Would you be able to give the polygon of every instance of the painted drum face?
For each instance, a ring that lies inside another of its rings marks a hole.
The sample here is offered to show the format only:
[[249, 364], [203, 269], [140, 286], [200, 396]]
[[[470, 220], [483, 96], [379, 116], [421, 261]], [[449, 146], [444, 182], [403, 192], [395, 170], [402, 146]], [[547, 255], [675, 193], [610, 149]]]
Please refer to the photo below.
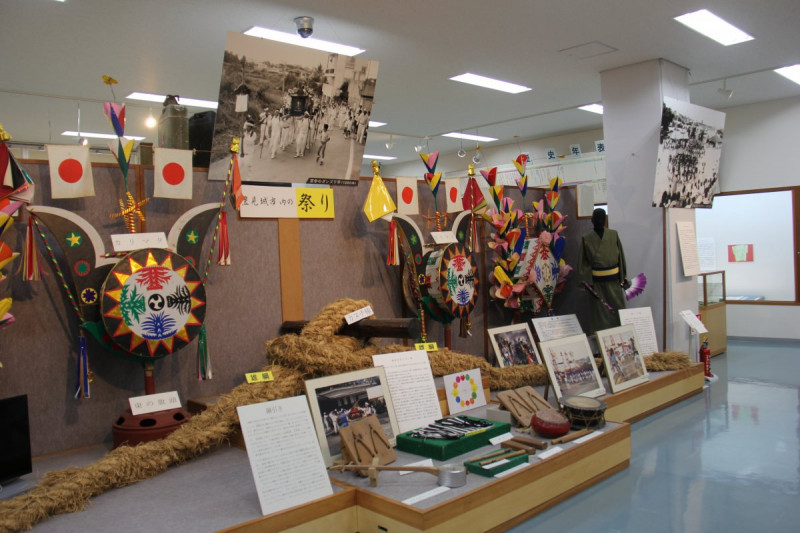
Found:
[[199, 274], [182, 256], [163, 249], [143, 249], [128, 254], [112, 268], [103, 286], [102, 293], [102, 311], [103, 321], [113, 341], [133, 355], [146, 359], [163, 357], [189, 343], [199, 332], [205, 316], [205, 292]]
[[425, 276], [427, 293], [442, 307], [451, 314], [458, 317], [466, 317], [474, 307], [477, 299], [477, 268], [472, 255], [462, 244], [451, 244], [443, 249], [430, 253], [427, 258]]

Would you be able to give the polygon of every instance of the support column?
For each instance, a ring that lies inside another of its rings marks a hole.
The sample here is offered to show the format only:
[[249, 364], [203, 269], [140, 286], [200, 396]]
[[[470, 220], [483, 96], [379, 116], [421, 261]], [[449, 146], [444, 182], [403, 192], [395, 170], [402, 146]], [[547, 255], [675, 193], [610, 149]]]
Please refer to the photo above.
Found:
[[617, 230], [624, 246], [629, 277], [644, 272], [648, 279], [647, 290], [630, 303], [635, 307], [651, 307], [660, 348], [666, 350], [687, 351], [695, 359], [697, 346], [693, 345], [688, 328], [678, 314], [681, 310], [692, 309], [696, 314], [698, 307], [696, 278], [683, 276], [675, 222], [680, 221], [695, 221], [693, 209], [666, 209], [652, 206], [663, 97], [670, 97], [684, 101], [689, 101], [688, 70], [662, 59], [656, 59], [603, 72], [601, 78], [604, 138], [607, 150], [606, 167], [608, 190], [609, 226]]

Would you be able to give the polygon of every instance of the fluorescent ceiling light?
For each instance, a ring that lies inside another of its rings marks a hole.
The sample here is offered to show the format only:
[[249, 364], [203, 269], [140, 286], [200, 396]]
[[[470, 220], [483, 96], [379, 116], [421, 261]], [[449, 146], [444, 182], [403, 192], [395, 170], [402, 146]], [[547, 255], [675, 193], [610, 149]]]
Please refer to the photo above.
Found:
[[254, 26], [243, 33], [247, 35], [281, 42], [313, 49], [350, 56], [354, 56], [363, 53], [365, 50], [354, 47], [322, 40], [311, 37], [305, 39], [294, 33], [287, 33], [256, 26]]
[[486, 142], [491, 142], [499, 139], [496, 138], [474, 135], [465, 134], [457, 132], [452, 132], [441, 135], [444, 137], [449, 137], [459, 139], [475, 141]]
[[604, 110], [602, 104], [598, 104], [594, 103], [596, 104], [591, 104], [583, 106], [578, 107], [578, 109], [602, 115]]
[[[178, 100], [181, 105], [192, 107], [196, 107], [213, 109], [217, 109], [219, 102], [213, 101], [189, 98], [178, 96]], [[132, 92], [125, 98], [130, 99], [152, 102], [163, 103], [167, 96], [165, 95], [137, 92]]]
[[386, 125], [388, 123], [376, 121], [371, 121], [371, 119], [368, 123], [368, 126], [371, 128], [376, 128], [381, 127]]
[[775, 72], [796, 83], [800, 84], [800, 64], [794, 64], [796, 65], [775, 69]]
[[755, 39], [753, 37], [722, 19], [705, 9], [700, 10], [675, 17], [675, 20], [700, 33], [707, 37], [727, 46]]
[[516, 84], [504, 81], [486, 77], [470, 73], [464, 73], [450, 78], [450, 80], [456, 81], [505, 92], [515, 94], [531, 90], [531, 88]]
[[[60, 135], [66, 136], [81, 137], [88, 138], [111, 139], [118, 139], [117, 135], [112, 134], [96, 133], [91, 132], [63, 131]], [[145, 139], [145, 137], [139, 136], [126, 135], [124, 138], [139, 141]]]
[[364, 159], [379, 160], [392, 160], [397, 159], [396, 157], [392, 156], [372, 155], [368, 154], [363, 154], [362, 158]]

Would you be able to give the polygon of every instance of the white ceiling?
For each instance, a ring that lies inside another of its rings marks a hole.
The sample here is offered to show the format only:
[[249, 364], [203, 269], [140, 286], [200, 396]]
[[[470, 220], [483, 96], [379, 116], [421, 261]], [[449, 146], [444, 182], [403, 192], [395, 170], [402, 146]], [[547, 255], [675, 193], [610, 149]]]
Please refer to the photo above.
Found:
[[[59, 134], [66, 129], [76, 129], [80, 101], [82, 131], [112, 132], [100, 108], [112, 95], [100, 77], [105, 73], [120, 81], [113, 89], [118, 100], [134, 90], [216, 100], [226, 34], [256, 25], [294, 32], [293, 17], [309, 14], [316, 19], [313, 36], [365, 48], [363, 56], [381, 62], [372, 118], [389, 124], [370, 132], [366, 153], [398, 156], [398, 162], [417, 158], [412, 147], [427, 135], [431, 151], [454, 152], [460, 148], [460, 141], [437, 136], [451, 130], [500, 138], [495, 144], [518, 142], [524, 151], [524, 140], [602, 127], [602, 117], [573, 108], [600, 100], [600, 71], [661, 57], [690, 70], [691, 102], [715, 109], [800, 95], [800, 86], [772, 72], [774, 68], [800, 63], [800, 3], [796, 0], [659, 0], [501, 0], [404, 1], [358, 0], [140, 0], [136, 2], [113, 0], [0, 0], [0, 121], [17, 142], [74, 142]], [[682, 27], [672, 17], [705, 7], [754, 36], [753, 41], [725, 47]], [[533, 91], [512, 95], [456, 83], [450, 77], [467, 71], [528, 85]], [[128, 100], [127, 134], [155, 137], [143, 124], [149, 105]], [[585, 59], [569, 53], [568, 49], [589, 43], [600, 43], [617, 50]], [[734, 96], [729, 100], [719, 93], [723, 78]], [[385, 146], [391, 133], [395, 144], [390, 152]], [[474, 148], [474, 142], [464, 142], [464, 149]]]

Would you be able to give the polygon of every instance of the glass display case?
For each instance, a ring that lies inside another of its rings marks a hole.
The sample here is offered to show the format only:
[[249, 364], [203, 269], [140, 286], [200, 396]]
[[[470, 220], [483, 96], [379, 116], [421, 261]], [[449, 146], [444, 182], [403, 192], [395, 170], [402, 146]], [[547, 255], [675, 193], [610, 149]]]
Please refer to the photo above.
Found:
[[708, 341], [712, 356], [725, 352], [727, 348], [726, 294], [725, 277], [725, 271], [720, 270], [703, 272], [698, 275], [698, 294], [699, 312], [702, 320], [708, 330]]
[[698, 275], [698, 298], [699, 306], [707, 306], [725, 301], [726, 297], [725, 282], [725, 270], [702, 272]]

